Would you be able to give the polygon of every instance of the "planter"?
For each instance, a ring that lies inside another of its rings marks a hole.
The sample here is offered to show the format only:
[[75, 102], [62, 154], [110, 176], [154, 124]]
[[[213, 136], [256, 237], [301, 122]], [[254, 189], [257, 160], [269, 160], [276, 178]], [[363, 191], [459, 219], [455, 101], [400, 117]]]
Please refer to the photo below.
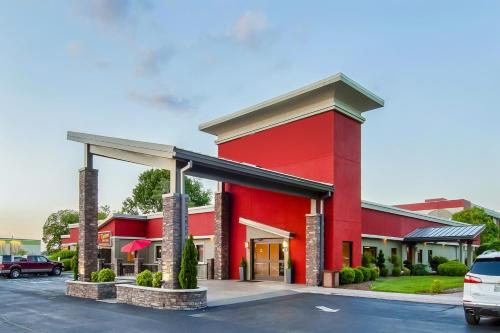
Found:
[[96, 283], [92, 282], [72, 281], [66, 281], [66, 295], [76, 297], [92, 299], [97, 300], [113, 298], [116, 298], [116, 282], [110, 282]]
[[207, 305], [207, 288], [203, 287], [200, 287], [196, 289], [176, 289], [156, 288], [122, 284], [116, 286], [116, 294], [118, 302], [144, 307], [160, 309], [187, 310], [193, 310], [205, 308]]
[[239, 267], [239, 275], [240, 281], [246, 281], [246, 268], [244, 267]]
[[285, 269], [285, 283], [291, 284], [292, 282], [293, 284], [293, 269]]

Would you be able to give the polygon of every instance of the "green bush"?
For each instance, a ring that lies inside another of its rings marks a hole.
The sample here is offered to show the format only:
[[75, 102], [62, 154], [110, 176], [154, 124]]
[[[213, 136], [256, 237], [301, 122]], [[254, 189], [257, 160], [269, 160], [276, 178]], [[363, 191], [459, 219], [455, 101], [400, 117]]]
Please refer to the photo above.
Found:
[[362, 270], [355, 268], [357, 269], [354, 269], [355, 276], [354, 280], [354, 283], [360, 283], [364, 281], [364, 277], [363, 272]]
[[438, 271], [439, 275], [446, 276], [463, 276], [467, 273], [468, 269], [466, 265], [456, 261], [449, 261], [447, 262], [439, 265], [438, 267]]
[[375, 263], [375, 259], [371, 253], [367, 252], [364, 252], [362, 256], [362, 266], [364, 267], [368, 267], [368, 269], [371, 265], [371, 264]]
[[412, 275], [417, 276], [424, 276], [429, 274], [429, 272], [427, 266], [423, 264], [417, 264], [413, 266]]
[[405, 267], [403, 269], [403, 275], [406, 276], [410, 276], [411, 274], [411, 270], [409, 268]]
[[444, 289], [443, 284], [441, 280], [434, 280], [431, 285], [430, 290], [431, 293], [436, 294], [442, 293]]
[[[197, 257], [197, 252], [192, 235], [186, 240], [182, 254], [181, 269], [178, 277], [179, 283], [182, 289], [197, 289], [197, 266], [198, 262]], [[246, 266], [246, 261], [244, 261], [244, 262]]]
[[91, 282], [98, 282], [98, 273], [97, 271], [95, 272], [91, 272]]
[[397, 277], [399, 277], [401, 274], [401, 269], [398, 267], [394, 267], [392, 270], [392, 276]]
[[148, 287], [152, 287], [153, 277], [152, 273], [148, 270], [145, 270], [143, 271], [137, 275], [136, 280], [136, 284], [139, 286]]
[[98, 273], [98, 282], [111, 282], [115, 281], [115, 274], [112, 270], [108, 268], [103, 268], [105, 269], [101, 269]]
[[71, 265], [73, 272], [73, 278], [75, 281], [78, 280], [78, 254], [76, 254], [71, 260]]
[[371, 278], [372, 272], [371, 274], [371, 269], [366, 267], [360, 266], [358, 267], [356, 267], [356, 268], [361, 270], [363, 274], [363, 281], [369, 281]]
[[430, 261], [430, 265], [432, 269], [432, 270], [437, 272], [437, 269], [440, 264], [448, 262], [448, 260], [446, 257], [440, 256], [433, 256]]
[[380, 277], [380, 269], [378, 267], [374, 267], [372, 268], [371, 269], [371, 280], [375, 280]]
[[71, 269], [71, 259], [62, 259], [61, 261], [64, 267], [64, 271], [70, 271]]
[[343, 284], [349, 284], [353, 283], [355, 278], [355, 274], [354, 269], [353, 269], [349, 267], [345, 267], [341, 270], [340, 275], [340, 283]]
[[388, 269], [385, 267], [381, 268], [380, 269], [380, 276], [383, 277], [387, 277], [388, 275]]
[[[381, 270], [381, 274], [382, 273], [382, 269], [386, 267], [385, 264], [385, 258], [384, 254], [382, 250], [380, 250], [376, 259], [376, 266]], [[380, 275], [384, 276], [382, 274]]]
[[162, 284], [162, 274], [161, 272], [157, 272], [153, 274], [152, 287], [157, 288], [161, 288]]
[[402, 264], [402, 261], [400, 257], [396, 255], [392, 255], [390, 258], [390, 262], [391, 262], [393, 266], [400, 268]]
[[67, 259], [71, 259], [75, 254], [76, 256], [76, 251], [74, 250], [58, 250], [60, 251], [53, 252], [48, 258], [53, 261], [57, 261], [59, 257], [61, 259], [59, 260]]
[[483, 244], [482, 244], [478, 247], [476, 251], [476, 255], [479, 255], [488, 250], [493, 250], [500, 251], [500, 240], [496, 240], [491, 242]]
[[240, 267], [245, 268], [247, 267], [247, 262], [245, 258], [243, 256], [240, 261]]

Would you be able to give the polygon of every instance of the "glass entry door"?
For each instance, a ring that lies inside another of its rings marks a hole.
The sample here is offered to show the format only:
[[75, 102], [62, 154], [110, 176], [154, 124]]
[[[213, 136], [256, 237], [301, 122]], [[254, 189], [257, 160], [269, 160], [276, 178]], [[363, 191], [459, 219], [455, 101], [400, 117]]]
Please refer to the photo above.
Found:
[[274, 280], [283, 280], [284, 276], [284, 255], [282, 245], [282, 241], [277, 239], [262, 239], [254, 241], [253, 254], [253, 279]]

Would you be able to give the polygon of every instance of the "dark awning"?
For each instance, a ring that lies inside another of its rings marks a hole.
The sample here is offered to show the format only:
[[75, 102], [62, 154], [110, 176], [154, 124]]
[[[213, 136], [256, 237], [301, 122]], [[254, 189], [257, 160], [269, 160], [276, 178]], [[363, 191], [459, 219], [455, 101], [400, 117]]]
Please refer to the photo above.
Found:
[[478, 237], [485, 228], [485, 225], [472, 225], [468, 226], [459, 226], [441, 227], [437, 227], [419, 228], [413, 231], [404, 237], [404, 242], [428, 242], [451, 241], [457, 242], [464, 241], [471, 241]]

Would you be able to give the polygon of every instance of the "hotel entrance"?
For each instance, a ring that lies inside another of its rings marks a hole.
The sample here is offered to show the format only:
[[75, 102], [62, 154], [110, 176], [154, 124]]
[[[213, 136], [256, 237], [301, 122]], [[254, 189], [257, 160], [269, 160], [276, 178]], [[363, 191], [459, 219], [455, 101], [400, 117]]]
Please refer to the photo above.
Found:
[[258, 280], [267, 280], [282, 281], [284, 278], [284, 254], [282, 240], [278, 239], [255, 239], [253, 242], [253, 279]]

